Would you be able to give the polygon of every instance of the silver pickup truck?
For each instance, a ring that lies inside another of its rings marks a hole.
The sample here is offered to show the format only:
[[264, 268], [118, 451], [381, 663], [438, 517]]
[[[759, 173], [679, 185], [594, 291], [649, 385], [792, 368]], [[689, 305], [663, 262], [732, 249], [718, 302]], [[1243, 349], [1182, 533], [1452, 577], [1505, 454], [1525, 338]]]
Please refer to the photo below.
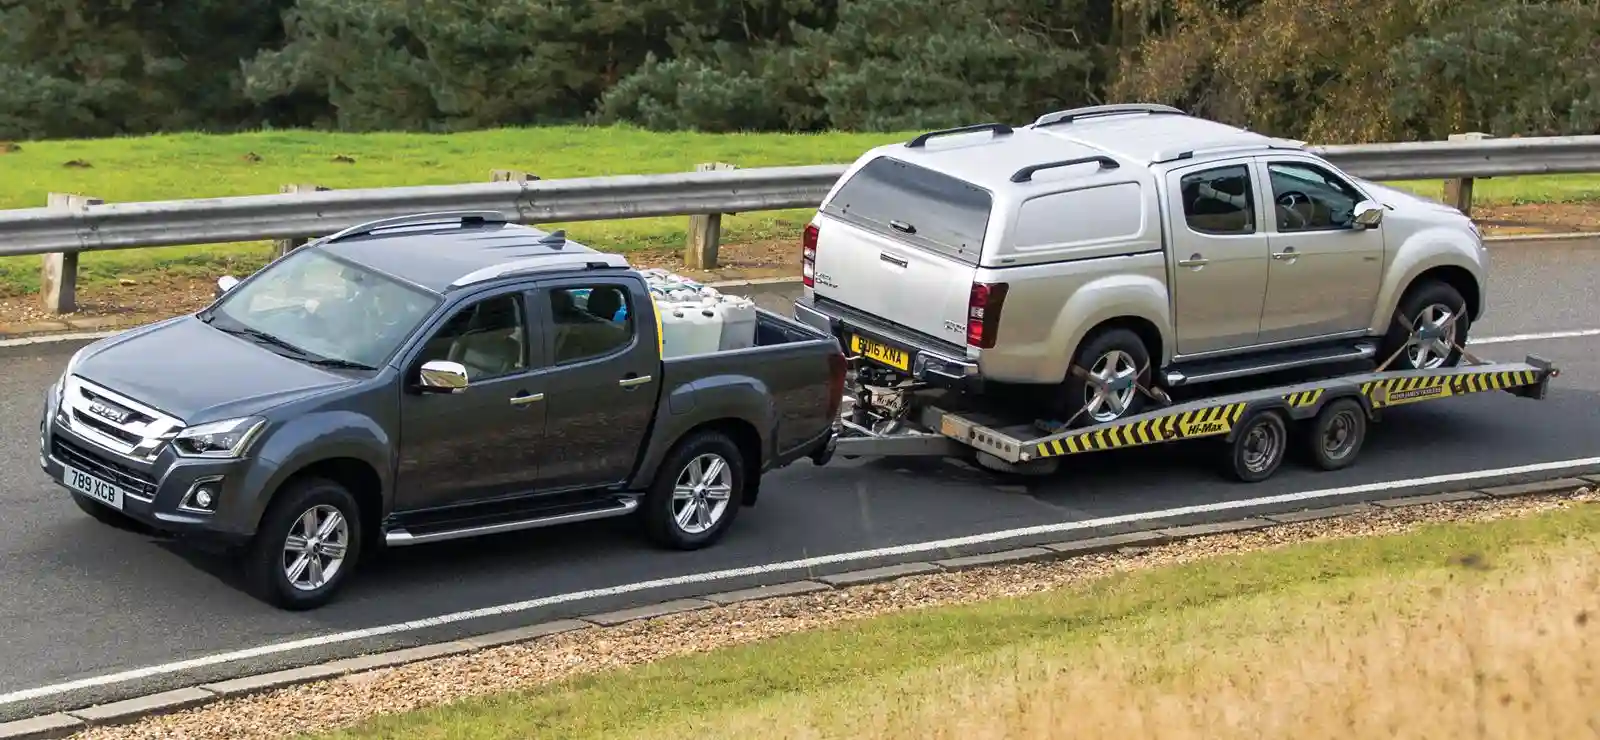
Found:
[[1157, 105], [1130, 104], [1057, 111], [1023, 127], [985, 124], [929, 133], [866, 152], [836, 183], [803, 233], [805, 291], [795, 305], [796, 318], [839, 337], [847, 353], [868, 359], [877, 372], [980, 393], [992, 385], [1024, 386], [1056, 420], [1083, 426], [1137, 414], [1145, 400], [1133, 383], [1171, 388], [1288, 369], [1394, 357], [1390, 369], [1429, 369], [1456, 364], [1469, 327], [1484, 311], [1487, 254], [1472, 220], [1448, 206], [1347, 175], [1297, 142], [1276, 139]]

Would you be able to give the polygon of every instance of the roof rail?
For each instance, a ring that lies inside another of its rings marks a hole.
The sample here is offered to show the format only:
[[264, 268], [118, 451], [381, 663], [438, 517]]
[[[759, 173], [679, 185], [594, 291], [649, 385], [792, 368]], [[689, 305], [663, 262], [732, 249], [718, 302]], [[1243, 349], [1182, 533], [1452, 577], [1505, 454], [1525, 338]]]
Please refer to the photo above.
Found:
[[461, 228], [479, 227], [488, 224], [504, 224], [509, 222], [504, 214], [496, 211], [445, 211], [414, 214], [365, 222], [345, 229], [323, 238], [322, 242], [329, 243], [357, 236], [367, 235], [381, 229], [402, 226], [456, 223]]
[[917, 136], [904, 145], [908, 148], [923, 148], [930, 139], [941, 136], [984, 131], [991, 131], [997, 136], [1003, 136], [1013, 133], [1013, 128], [1007, 124], [999, 123], [984, 123], [927, 132]]
[[1099, 164], [1101, 170], [1120, 168], [1120, 163], [1110, 157], [1102, 155], [1093, 155], [1078, 158], [1037, 164], [1026, 166], [1018, 170], [1010, 177], [1010, 181], [1014, 183], [1030, 182], [1034, 173], [1044, 170], [1065, 167], [1094, 162]]
[[589, 250], [524, 258], [482, 268], [458, 278], [448, 285], [453, 289], [476, 283], [518, 275], [569, 269], [573, 270], [624, 269], [631, 267], [623, 255]]
[[1145, 103], [1128, 103], [1081, 107], [1049, 113], [1038, 118], [1031, 126], [1042, 127], [1062, 123], [1070, 123], [1077, 119], [1111, 115], [1136, 113], [1172, 115], [1188, 115], [1185, 111], [1171, 106]]
[[1171, 150], [1159, 151], [1151, 161], [1157, 163], [1194, 158], [1199, 155], [1232, 151], [1244, 151], [1265, 149], [1272, 150], [1302, 150], [1305, 145], [1304, 141], [1266, 137], [1262, 140], [1250, 142], [1241, 142], [1237, 140], [1226, 140], [1196, 145], [1188, 145]]

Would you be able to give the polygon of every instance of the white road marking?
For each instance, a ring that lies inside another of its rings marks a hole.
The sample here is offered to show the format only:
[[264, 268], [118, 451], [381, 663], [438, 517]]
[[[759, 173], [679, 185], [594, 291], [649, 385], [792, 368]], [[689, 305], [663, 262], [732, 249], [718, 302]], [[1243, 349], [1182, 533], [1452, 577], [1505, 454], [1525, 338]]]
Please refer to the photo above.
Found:
[[939, 540], [678, 576], [536, 598], [503, 605], [450, 613], [430, 618], [305, 638], [11, 692], [0, 696], [1, 705], [254, 658], [408, 632], [601, 597], [621, 595], [659, 589], [874, 559], [881, 557], [943, 551], [953, 547], [992, 543], [1024, 537], [1065, 533], [1134, 522], [1401, 489], [1444, 483], [1461, 483], [1501, 476], [1568, 470], [1600, 465], [1600, 456], [1502, 468], [1455, 473], [1204, 504], [1070, 522], [1054, 523]]
[[1536, 341], [1600, 336], [1600, 329], [1583, 329], [1575, 330], [1495, 336], [1479, 338], [1469, 338], [1467, 346], [1474, 346], [1515, 342]]

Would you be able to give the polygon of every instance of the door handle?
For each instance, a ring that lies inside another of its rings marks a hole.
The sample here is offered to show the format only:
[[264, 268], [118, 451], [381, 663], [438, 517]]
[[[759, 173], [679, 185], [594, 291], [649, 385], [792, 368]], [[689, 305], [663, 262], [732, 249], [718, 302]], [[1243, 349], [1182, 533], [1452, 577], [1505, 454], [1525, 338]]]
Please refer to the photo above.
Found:
[[1287, 247], [1281, 252], [1276, 252], [1271, 255], [1273, 259], [1281, 261], [1286, 261], [1295, 259], [1298, 255], [1295, 251], [1293, 247]]
[[1189, 258], [1178, 262], [1179, 266], [1197, 268], [1202, 267], [1209, 263], [1209, 260], [1204, 258], [1200, 253], [1194, 253]]
[[514, 406], [525, 406], [540, 401], [544, 399], [544, 393], [534, 393], [532, 394], [524, 394], [512, 397], [509, 402]]
[[631, 377], [625, 378], [618, 381], [618, 385], [624, 388], [631, 388], [648, 383], [652, 380], [652, 376], [646, 375], [645, 376]]

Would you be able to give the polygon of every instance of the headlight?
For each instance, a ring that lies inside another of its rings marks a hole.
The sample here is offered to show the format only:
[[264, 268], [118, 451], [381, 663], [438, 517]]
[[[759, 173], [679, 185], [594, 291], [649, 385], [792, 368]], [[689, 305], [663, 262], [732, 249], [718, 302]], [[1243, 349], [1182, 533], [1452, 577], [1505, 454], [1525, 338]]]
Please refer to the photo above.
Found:
[[73, 373], [88, 347], [86, 346], [75, 352], [69, 359], [62, 373], [51, 390], [57, 406], [61, 405], [67, 380]]
[[185, 428], [172, 439], [173, 448], [180, 456], [211, 458], [239, 458], [265, 425], [266, 419], [251, 416], [208, 423]]

